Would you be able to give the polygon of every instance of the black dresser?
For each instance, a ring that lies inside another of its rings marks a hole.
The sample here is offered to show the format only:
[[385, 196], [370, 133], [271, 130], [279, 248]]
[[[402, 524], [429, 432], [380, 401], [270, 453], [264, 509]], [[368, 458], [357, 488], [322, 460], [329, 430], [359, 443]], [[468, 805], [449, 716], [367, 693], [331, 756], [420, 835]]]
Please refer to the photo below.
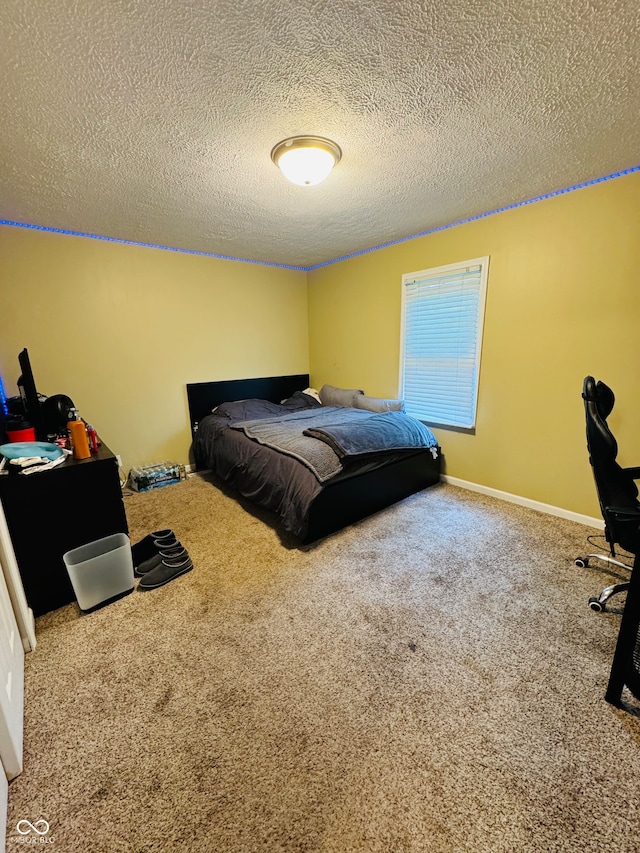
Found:
[[25, 475], [14, 473], [0, 476], [0, 496], [28, 603], [37, 617], [76, 600], [62, 555], [72, 549], [115, 533], [128, 533], [128, 529], [116, 457], [104, 443], [88, 459], [76, 460], [70, 457], [63, 463], [47, 471]]

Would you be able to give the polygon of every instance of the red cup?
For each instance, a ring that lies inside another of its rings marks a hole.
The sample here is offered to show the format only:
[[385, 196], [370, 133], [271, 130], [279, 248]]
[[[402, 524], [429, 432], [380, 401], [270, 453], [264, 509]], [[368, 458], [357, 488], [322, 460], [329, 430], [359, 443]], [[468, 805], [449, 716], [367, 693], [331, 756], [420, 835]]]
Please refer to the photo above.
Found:
[[29, 427], [24, 429], [12, 430], [7, 430], [7, 436], [10, 443], [25, 442], [36, 442], [35, 427]]

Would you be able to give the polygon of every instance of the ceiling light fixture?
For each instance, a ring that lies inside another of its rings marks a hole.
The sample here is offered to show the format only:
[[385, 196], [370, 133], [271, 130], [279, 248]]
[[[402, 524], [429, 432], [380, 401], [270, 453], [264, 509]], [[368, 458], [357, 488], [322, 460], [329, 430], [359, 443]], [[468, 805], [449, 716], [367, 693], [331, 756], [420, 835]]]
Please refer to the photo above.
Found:
[[327, 178], [333, 168], [339, 161], [342, 153], [340, 147], [334, 142], [326, 138], [315, 136], [298, 136], [285, 139], [274, 146], [271, 152], [271, 158], [290, 182], [300, 186], [312, 186], [318, 184]]

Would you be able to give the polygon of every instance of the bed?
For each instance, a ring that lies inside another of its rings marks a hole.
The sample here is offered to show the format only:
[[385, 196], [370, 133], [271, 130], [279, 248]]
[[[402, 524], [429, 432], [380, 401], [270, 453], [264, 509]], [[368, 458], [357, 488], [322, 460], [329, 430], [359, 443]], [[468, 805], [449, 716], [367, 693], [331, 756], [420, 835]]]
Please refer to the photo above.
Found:
[[[342, 421], [352, 420], [368, 428], [384, 426], [385, 415], [370, 420], [371, 413], [348, 408], [323, 407], [301, 392], [309, 387], [309, 374], [186, 384], [196, 470], [210, 470], [215, 478], [236, 493], [278, 514], [281, 527], [303, 544], [315, 541], [438, 482], [440, 478], [442, 455], [434, 436], [430, 445], [369, 453], [357, 450], [340, 455], [354, 428]], [[291, 437], [299, 429], [290, 444], [272, 443], [272, 433], [282, 430]], [[312, 445], [319, 459], [310, 462], [299, 453], [300, 441], [307, 450]], [[411, 428], [429, 431], [419, 423], [403, 414], [402, 429], [412, 420]], [[368, 433], [358, 425], [357, 434]], [[399, 419], [395, 417], [392, 426], [398, 426]]]

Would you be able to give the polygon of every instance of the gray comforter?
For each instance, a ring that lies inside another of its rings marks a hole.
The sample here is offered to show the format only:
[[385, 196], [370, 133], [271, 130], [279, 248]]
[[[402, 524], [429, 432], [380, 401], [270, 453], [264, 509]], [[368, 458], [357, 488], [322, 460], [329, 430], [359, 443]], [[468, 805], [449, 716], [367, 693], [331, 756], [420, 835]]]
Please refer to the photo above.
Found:
[[[305, 538], [311, 507], [324, 489], [343, 479], [349, 479], [384, 467], [397, 460], [408, 451], [370, 452], [341, 459], [326, 442], [303, 434], [305, 429], [326, 429], [342, 425], [351, 417], [356, 427], [372, 416], [370, 412], [349, 409], [321, 407], [306, 400], [302, 409], [293, 398], [285, 405], [278, 405], [262, 400], [243, 400], [222, 404], [210, 415], [202, 419], [194, 439], [194, 454], [199, 467], [209, 470], [215, 477], [252, 502], [277, 514], [286, 530], [301, 540]], [[272, 429], [274, 420], [290, 422], [296, 426], [289, 437], [288, 446], [283, 452], [266, 444], [280, 431]], [[259, 440], [250, 439], [245, 431], [254, 432], [257, 420], [266, 427]], [[312, 462], [302, 458], [312, 445], [321, 456]], [[311, 465], [315, 465], [325, 479], [321, 482]], [[435, 438], [431, 437], [432, 453], [436, 453]], [[296, 418], [295, 414], [305, 414], [309, 417]], [[335, 478], [329, 476], [330, 471], [337, 471]], [[420, 455], [421, 449], [412, 452]]]
[[232, 423], [231, 428], [243, 431], [250, 439], [297, 459], [313, 472], [320, 483], [326, 482], [341, 471], [345, 460], [351, 458], [363, 458], [382, 453], [410, 451], [437, 446], [437, 442], [430, 430], [418, 421], [400, 412], [376, 414], [363, 410], [338, 407], [323, 407], [271, 418], [263, 418]]

